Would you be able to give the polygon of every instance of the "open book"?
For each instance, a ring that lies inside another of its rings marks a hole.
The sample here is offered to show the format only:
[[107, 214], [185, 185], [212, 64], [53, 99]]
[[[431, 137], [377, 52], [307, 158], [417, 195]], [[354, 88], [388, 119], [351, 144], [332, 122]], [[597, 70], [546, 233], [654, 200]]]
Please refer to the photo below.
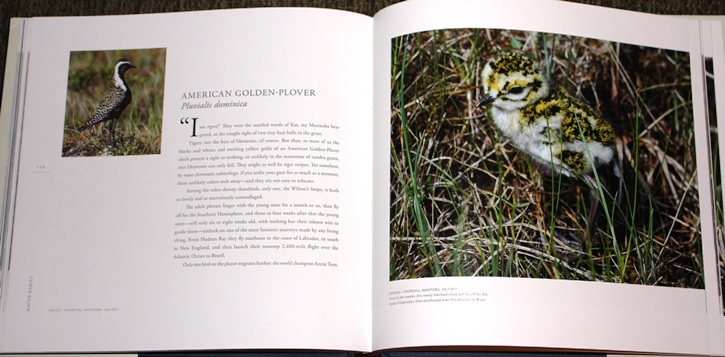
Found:
[[[3, 224], [0, 353], [233, 349], [298, 349], [366, 351], [416, 347], [460, 347], [701, 354], [725, 354], [725, 333], [719, 271], [723, 267], [720, 189], [716, 110], [709, 116], [705, 73], [723, 76], [722, 35], [717, 24], [565, 3], [522, 1], [409, 1], [382, 10], [373, 18], [346, 12], [315, 9], [254, 9], [143, 15], [13, 20], [0, 123], [8, 152]], [[501, 109], [534, 93], [550, 93], [559, 99], [526, 107], [537, 116]], [[527, 121], [540, 126], [526, 133], [547, 148], [537, 154], [518, 136]]]

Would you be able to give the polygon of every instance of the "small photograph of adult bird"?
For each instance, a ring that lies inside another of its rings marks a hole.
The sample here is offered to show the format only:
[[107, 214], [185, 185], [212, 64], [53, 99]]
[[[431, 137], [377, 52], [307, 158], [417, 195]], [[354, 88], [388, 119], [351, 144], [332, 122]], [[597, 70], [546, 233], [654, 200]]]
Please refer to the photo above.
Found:
[[708, 133], [695, 134], [689, 53], [560, 34], [509, 30], [460, 28], [410, 33], [391, 40], [390, 199], [390, 280], [438, 276], [492, 276], [579, 280], [693, 288], [702, 288], [700, 211], [697, 169], [698, 160], [695, 139]]
[[69, 64], [68, 89], [62, 153], [64, 157], [77, 156], [112, 156], [160, 154], [162, 111], [165, 71], [165, 48], [150, 49], [103, 51], [85, 51], [71, 52]]

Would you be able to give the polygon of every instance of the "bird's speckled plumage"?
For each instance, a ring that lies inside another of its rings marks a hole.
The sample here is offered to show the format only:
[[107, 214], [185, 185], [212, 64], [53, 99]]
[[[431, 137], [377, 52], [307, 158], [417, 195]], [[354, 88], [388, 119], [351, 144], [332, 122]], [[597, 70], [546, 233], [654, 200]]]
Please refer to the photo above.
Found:
[[102, 122], [112, 121], [110, 132], [113, 139], [113, 125], [115, 120], [119, 118], [121, 114], [131, 101], [132, 97], [132, 93], [125, 81], [125, 72], [131, 68], [136, 68], [128, 60], [122, 59], [116, 63], [114, 70], [114, 75], [109, 87], [108, 93], [104, 96], [96, 110], [89, 120], [78, 129], [82, 131]]
[[523, 55], [515, 53], [506, 53], [488, 61], [482, 72], [484, 96], [477, 106], [492, 104], [491, 111], [493, 121], [500, 131], [518, 147], [540, 163], [550, 167], [553, 171], [570, 176], [588, 175], [594, 167], [611, 162], [614, 155], [613, 147], [615, 136], [611, 125], [603, 119], [591, 108], [567, 93], [564, 88], [552, 85], [542, 74], [535, 62]]

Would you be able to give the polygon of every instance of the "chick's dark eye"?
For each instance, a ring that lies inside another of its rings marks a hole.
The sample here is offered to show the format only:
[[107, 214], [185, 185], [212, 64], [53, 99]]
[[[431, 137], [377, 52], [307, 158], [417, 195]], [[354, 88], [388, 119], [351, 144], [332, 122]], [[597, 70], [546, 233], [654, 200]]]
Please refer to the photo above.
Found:
[[523, 92], [524, 88], [522, 87], [513, 87], [507, 92], [510, 94], [521, 94]]

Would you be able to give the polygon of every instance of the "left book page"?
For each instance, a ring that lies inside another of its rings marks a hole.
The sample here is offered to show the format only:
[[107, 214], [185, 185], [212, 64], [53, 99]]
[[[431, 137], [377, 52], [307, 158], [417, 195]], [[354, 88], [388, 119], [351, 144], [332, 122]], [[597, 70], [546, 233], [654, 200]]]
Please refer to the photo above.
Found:
[[304, 9], [250, 9], [169, 14], [72, 18], [43, 18], [24, 20], [17, 99], [16, 162], [11, 178], [4, 252], [2, 352], [43, 352], [266, 348], [370, 350], [371, 341], [370, 176], [372, 20], [362, 15], [336, 11]]

